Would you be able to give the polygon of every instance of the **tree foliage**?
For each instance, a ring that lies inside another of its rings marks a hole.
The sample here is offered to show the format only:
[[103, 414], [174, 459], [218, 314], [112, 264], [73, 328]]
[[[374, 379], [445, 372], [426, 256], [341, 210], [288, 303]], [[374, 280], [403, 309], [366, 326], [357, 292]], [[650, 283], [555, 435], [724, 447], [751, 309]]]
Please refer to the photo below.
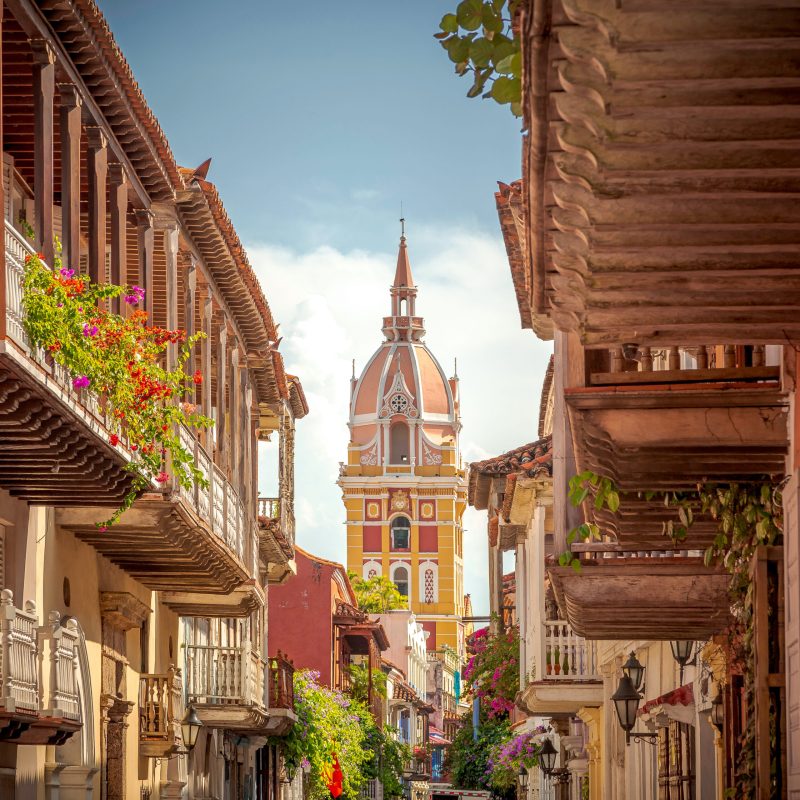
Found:
[[401, 594], [394, 583], [388, 578], [384, 576], [375, 576], [367, 579], [359, 578], [353, 571], [348, 574], [355, 593], [359, 609], [367, 613], [383, 613], [397, 609], [404, 609], [408, 607], [408, 598]]
[[461, 0], [454, 13], [445, 14], [440, 23], [440, 31], [434, 34], [455, 66], [455, 72], [460, 76], [469, 75], [473, 81], [466, 97], [477, 97], [490, 98], [501, 104], [509, 104], [514, 115], [521, 116], [521, 86], [522, 68], [519, 38], [514, 30], [513, 21], [517, 0]]

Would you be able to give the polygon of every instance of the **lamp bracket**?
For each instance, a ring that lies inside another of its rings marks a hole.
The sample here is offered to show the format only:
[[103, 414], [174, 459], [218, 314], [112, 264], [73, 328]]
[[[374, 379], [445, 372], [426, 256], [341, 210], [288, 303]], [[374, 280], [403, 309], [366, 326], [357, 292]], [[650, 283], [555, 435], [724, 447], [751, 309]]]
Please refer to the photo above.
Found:
[[654, 746], [657, 744], [658, 732], [636, 732], [628, 731], [626, 734], [626, 745], [630, 745], [631, 741], [638, 742], [646, 742]]

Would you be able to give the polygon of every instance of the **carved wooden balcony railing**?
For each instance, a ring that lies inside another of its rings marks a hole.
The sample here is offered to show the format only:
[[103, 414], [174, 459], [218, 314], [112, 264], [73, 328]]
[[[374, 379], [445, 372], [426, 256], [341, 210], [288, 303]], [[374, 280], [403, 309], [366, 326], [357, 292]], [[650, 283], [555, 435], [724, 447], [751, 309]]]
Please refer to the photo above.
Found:
[[23, 325], [22, 280], [26, 256], [34, 252], [29, 242], [6, 220], [5, 225], [5, 279], [0, 285], [1, 302], [0, 315], [0, 485], [12, 494], [28, 501], [56, 505], [79, 505], [91, 502], [112, 505], [121, 501], [130, 486], [130, 474], [123, 469], [131, 454], [109, 445], [108, 409], [101, 408], [92, 392], [74, 389], [68, 372], [54, 363], [44, 351], [31, 346]]
[[180, 746], [182, 741], [180, 724], [184, 713], [182, 700], [181, 671], [172, 667], [165, 674], [141, 674], [140, 679], [139, 706], [138, 705], [140, 755], [144, 757], [163, 757], [173, 754]]
[[292, 497], [285, 491], [280, 497], [259, 497], [258, 502], [259, 530], [259, 554], [262, 561], [270, 566], [270, 582], [281, 582], [288, 576], [288, 572], [283, 568], [294, 555], [295, 529], [295, 519]]
[[79, 634], [74, 620], [64, 627], [58, 612], [51, 612], [47, 625], [40, 626], [35, 604], [27, 602], [23, 610], [14, 606], [12, 591], [5, 589], [0, 592], [0, 740], [26, 744], [62, 744], [82, 725], [76, 673]]
[[198, 715], [206, 726], [233, 730], [254, 731], [265, 728], [267, 722], [266, 665], [264, 659], [246, 643], [240, 646], [202, 645], [192, 644], [186, 645], [186, 693], [187, 703], [195, 707]]
[[269, 703], [270, 709], [281, 708], [294, 710], [294, 691], [293, 687], [294, 671], [294, 665], [280, 653], [275, 657], [268, 659], [269, 671]]

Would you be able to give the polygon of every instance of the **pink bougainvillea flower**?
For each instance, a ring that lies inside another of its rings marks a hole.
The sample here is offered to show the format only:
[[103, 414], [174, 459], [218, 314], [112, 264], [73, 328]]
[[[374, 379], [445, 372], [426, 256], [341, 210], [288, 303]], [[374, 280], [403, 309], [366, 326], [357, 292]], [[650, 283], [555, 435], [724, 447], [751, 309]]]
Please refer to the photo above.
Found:
[[73, 277], [75, 273], [75, 269], [70, 269], [65, 267], [60, 270], [61, 276], [67, 279], [69, 279]]
[[170, 477], [168, 473], [162, 470], [156, 477], [155, 479], [157, 482], [162, 484], [168, 481]]
[[126, 303], [130, 305], [134, 305], [139, 302], [139, 298], [134, 295], [125, 295], [123, 299]]
[[84, 323], [83, 328], [83, 335], [86, 337], [93, 337], [97, 335], [98, 331], [98, 327], [95, 325], [89, 325], [88, 323]]
[[109, 528], [105, 525], [103, 525], [99, 527], [99, 531], [102, 532], [106, 532], [108, 529]]
[[90, 383], [90, 379], [85, 375], [74, 378], [72, 382], [75, 389], [79, 389], [88, 387]]

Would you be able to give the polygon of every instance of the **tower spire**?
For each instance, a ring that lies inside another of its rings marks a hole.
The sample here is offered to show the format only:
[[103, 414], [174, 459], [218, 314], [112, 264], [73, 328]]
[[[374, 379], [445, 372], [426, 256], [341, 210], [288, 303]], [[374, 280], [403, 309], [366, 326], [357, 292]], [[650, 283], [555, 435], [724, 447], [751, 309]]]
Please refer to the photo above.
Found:
[[390, 289], [391, 301], [391, 316], [383, 318], [383, 330], [389, 341], [420, 341], [424, 333], [423, 320], [416, 316], [415, 304], [417, 292], [412, 273], [409, 259], [405, 233], [405, 218], [400, 216], [401, 232], [394, 280]]

